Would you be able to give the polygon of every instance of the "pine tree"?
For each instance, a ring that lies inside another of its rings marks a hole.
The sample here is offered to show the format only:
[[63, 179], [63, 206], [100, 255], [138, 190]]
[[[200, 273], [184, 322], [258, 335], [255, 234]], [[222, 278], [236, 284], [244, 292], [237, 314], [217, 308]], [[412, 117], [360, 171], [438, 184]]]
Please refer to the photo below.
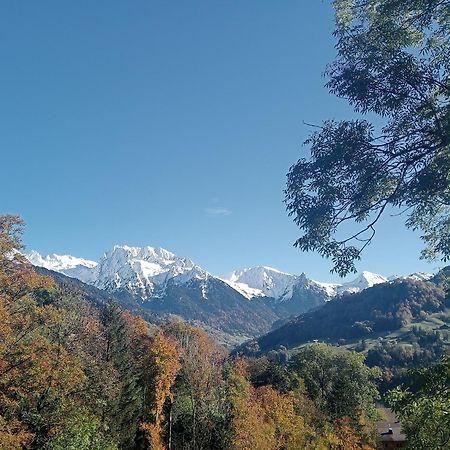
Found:
[[102, 319], [105, 327], [106, 349], [105, 362], [112, 364], [116, 371], [118, 383], [118, 394], [116, 398], [111, 399], [104, 412], [104, 416], [108, 416], [110, 420], [111, 431], [118, 437], [121, 448], [125, 450], [133, 448], [142, 408], [143, 397], [137, 369], [131, 357], [131, 344], [128, 327], [121, 310], [115, 303], [110, 302], [104, 306]]

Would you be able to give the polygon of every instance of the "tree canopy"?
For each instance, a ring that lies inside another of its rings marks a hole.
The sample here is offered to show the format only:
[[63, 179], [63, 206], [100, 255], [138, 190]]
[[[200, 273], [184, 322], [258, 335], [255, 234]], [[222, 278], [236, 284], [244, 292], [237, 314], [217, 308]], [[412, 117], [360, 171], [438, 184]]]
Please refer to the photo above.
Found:
[[[255, 386], [246, 372], [244, 359], [232, 361], [225, 350], [204, 331], [182, 322], [168, 322], [158, 326], [149, 324], [141, 318], [123, 310], [112, 301], [101, 301], [70, 288], [37, 273], [20, 253], [23, 222], [17, 216], [0, 216], [0, 450], [136, 450], [265, 449], [269, 450], [322, 449], [373, 449], [373, 436], [362, 434], [360, 424], [347, 418], [317, 410], [313, 401], [301, 388], [302, 383], [296, 374], [285, 367], [262, 366], [257, 371], [260, 375]], [[345, 414], [352, 417], [359, 416], [359, 403], [346, 408]]]
[[364, 356], [359, 354], [323, 344], [312, 344], [299, 351], [291, 360], [289, 366], [304, 382], [309, 397], [316, 403], [317, 407], [335, 419], [349, 418], [356, 423], [363, 417], [371, 418], [375, 417], [374, 399], [378, 399], [378, 393], [375, 385], [375, 381], [379, 375], [378, 370], [369, 368], [364, 364]]
[[450, 449], [450, 362], [448, 357], [444, 357], [441, 362], [428, 368], [418, 369], [412, 372], [411, 386], [401, 386], [390, 392], [388, 396], [388, 401], [399, 417], [408, 439], [408, 449]]
[[[289, 169], [285, 194], [286, 209], [304, 234], [293, 244], [304, 251], [315, 251], [333, 262], [332, 270], [342, 276], [355, 271], [355, 262], [374, 237], [378, 220], [392, 207], [405, 214], [407, 227], [421, 231], [425, 246], [422, 254], [424, 258], [448, 260], [450, 253], [450, 0], [335, 0], [336, 20], [337, 58], [326, 70], [327, 86], [331, 93], [346, 99], [362, 117], [358, 120], [324, 121], [306, 142], [312, 154], [309, 159], [302, 158]], [[348, 222], [357, 223], [356, 229], [344, 225]], [[367, 118], [379, 116], [376, 125]]]

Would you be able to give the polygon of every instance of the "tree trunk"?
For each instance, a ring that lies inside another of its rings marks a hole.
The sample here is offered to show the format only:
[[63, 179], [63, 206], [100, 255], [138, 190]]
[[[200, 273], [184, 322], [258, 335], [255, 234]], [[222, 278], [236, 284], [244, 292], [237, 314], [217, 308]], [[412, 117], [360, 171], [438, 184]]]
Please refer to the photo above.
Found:
[[196, 450], [197, 446], [196, 445], [196, 406], [194, 400], [193, 403], [193, 449]]
[[168, 446], [168, 450], [172, 450], [172, 401], [170, 401], [169, 412], [169, 433]]

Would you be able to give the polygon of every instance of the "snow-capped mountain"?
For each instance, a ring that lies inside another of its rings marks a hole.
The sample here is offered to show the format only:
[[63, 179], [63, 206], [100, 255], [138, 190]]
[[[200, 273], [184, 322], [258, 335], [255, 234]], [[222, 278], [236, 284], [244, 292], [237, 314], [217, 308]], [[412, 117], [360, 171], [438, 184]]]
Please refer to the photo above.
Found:
[[183, 284], [193, 279], [206, 280], [210, 275], [189, 259], [178, 257], [174, 254], [162, 248], [144, 247], [114, 246], [112, 250], [102, 257], [95, 269], [96, 275], [94, 283], [96, 287], [109, 291], [124, 289], [144, 299], [160, 295], [169, 281], [174, 283]]
[[[49, 255], [45, 257], [34, 251], [25, 255], [32, 264], [59, 272], [111, 293], [125, 292], [146, 303], [146, 307], [170, 312], [172, 306], [178, 313], [190, 315], [195, 307], [189, 302], [195, 297], [196, 301], [207, 300], [220, 303], [221, 299], [212, 298], [212, 292], [234, 298], [233, 303], [238, 298], [251, 304], [256, 309], [263, 303], [279, 317], [286, 317], [299, 314], [321, 305], [335, 296], [347, 293], [356, 293], [380, 283], [384, 283], [392, 280], [380, 275], [365, 271], [359, 274], [354, 280], [340, 284], [336, 283], [324, 283], [308, 279], [305, 274], [297, 275], [291, 274], [266, 266], [261, 266], [239, 270], [220, 278], [212, 275], [187, 258], [180, 257], [162, 248], [146, 247], [133, 247], [125, 245], [116, 245], [97, 262], [68, 255]], [[180, 293], [177, 286], [182, 287], [185, 293], [189, 290], [189, 301], [183, 306], [180, 302], [184, 294]], [[407, 277], [423, 280], [430, 278], [429, 274], [417, 273]], [[161, 299], [166, 299], [167, 304], [162, 306]], [[178, 297], [167, 299], [170, 295]]]
[[[212, 275], [187, 258], [180, 257], [162, 248], [116, 245], [97, 262], [68, 255], [49, 255], [44, 257], [34, 251], [25, 255], [31, 263], [79, 280], [109, 293], [127, 308], [162, 317], [174, 315], [218, 331], [232, 337], [254, 336], [268, 331], [274, 322], [304, 313], [324, 304], [335, 296], [347, 293], [356, 293], [378, 284], [391, 281], [385, 277], [369, 272], [362, 272], [353, 281], [342, 283], [323, 283], [309, 279], [305, 274], [295, 275], [265, 266], [256, 267], [235, 271], [221, 278]], [[423, 280], [429, 278], [430, 274], [413, 274], [408, 277]]]
[[373, 286], [377, 284], [388, 282], [388, 278], [381, 275], [366, 271], [361, 272], [354, 280], [336, 286], [336, 294], [339, 295], [345, 293], [356, 293]]
[[295, 275], [287, 273], [265, 266], [261, 266], [233, 272], [222, 278], [228, 284], [232, 287], [237, 290], [249, 299], [261, 298], [266, 300], [272, 308], [282, 317], [286, 317], [299, 314], [321, 305], [328, 301], [331, 297], [326, 288], [318, 283], [307, 278], [305, 274]]
[[43, 257], [35, 250], [25, 255], [32, 264], [52, 270], [80, 280], [101, 289], [111, 292], [119, 290], [125, 290], [144, 299], [160, 295], [169, 281], [182, 284], [194, 278], [201, 280], [206, 280], [209, 274], [187, 258], [181, 258], [163, 248], [143, 247], [133, 247], [116, 245], [97, 262], [66, 255], [50, 255]]
[[393, 276], [389, 277], [389, 280], [404, 279], [411, 279], [417, 281], [427, 281], [433, 278], [434, 274], [425, 272], [417, 272], [404, 276]]
[[256, 296], [273, 298], [280, 301], [287, 300], [292, 297], [294, 287], [298, 282], [298, 276], [293, 275], [265, 266], [259, 266], [257, 267], [249, 268], [233, 272], [223, 277], [224, 281], [248, 298], [258, 297]]
[[88, 284], [94, 284], [95, 280], [95, 268], [98, 264], [93, 261], [68, 255], [61, 255], [51, 254], [44, 257], [37, 252], [33, 250], [25, 255], [31, 264], [51, 270], [62, 273], [70, 277], [78, 279]]
[[[68, 255], [60, 255], [52, 254], [44, 257], [34, 250], [25, 255], [32, 264], [59, 272], [110, 292], [125, 290], [145, 300], [163, 295], [167, 283], [184, 284], [193, 279], [205, 281], [213, 276], [187, 258], [179, 257], [163, 248], [145, 247], [133, 247], [125, 245], [116, 245], [97, 262]], [[354, 293], [389, 280], [384, 276], [365, 271], [352, 281], [341, 284], [333, 283], [324, 283], [308, 279], [304, 274], [300, 275], [289, 274], [267, 266], [259, 266], [235, 271], [219, 279], [223, 281], [246, 298], [253, 299], [258, 297], [274, 299], [277, 304], [287, 302], [300, 292], [303, 296], [306, 291], [311, 291], [327, 300], [334, 296], [346, 293]], [[427, 279], [430, 274], [413, 274], [409, 276], [416, 279]]]
[[278, 301], [285, 301], [291, 299], [295, 291], [299, 286], [308, 287], [316, 290], [321, 289], [326, 296], [331, 297], [345, 293], [355, 293], [380, 283], [388, 282], [388, 279], [384, 276], [365, 271], [363, 272], [353, 280], [342, 284], [334, 283], [324, 283], [308, 279], [304, 274], [298, 276], [279, 271], [270, 267], [261, 266], [233, 272], [222, 279], [231, 286], [249, 298], [258, 296], [274, 298]]

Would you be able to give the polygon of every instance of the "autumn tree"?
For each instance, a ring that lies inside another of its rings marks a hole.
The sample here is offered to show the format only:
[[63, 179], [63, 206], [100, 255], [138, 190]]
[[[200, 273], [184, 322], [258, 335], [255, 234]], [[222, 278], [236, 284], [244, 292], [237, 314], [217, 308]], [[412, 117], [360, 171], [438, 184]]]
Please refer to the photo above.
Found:
[[261, 405], [255, 401], [254, 394], [254, 390], [248, 379], [246, 363], [242, 358], [238, 358], [235, 362], [234, 367], [228, 372], [226, 382], [226, 398], [228, 410], [229, 425], [229, 430], [227, 438], [227, 447], [233, 450], [250, 450], [254, 449], [265, 450], [271, 450], [276, 448], [276, 440], [273, 434], [274, 431], [269, 422], [263, 420]]
[[122, 448], [127, 449], [133, 448], [138, 426], [139, 419], [141, 415], [143, 398], [142, 393], [142, 387], [139, 383], [139, 376], [136, 363], [132, 357], [131, 348], [130, 331], [122, 310], [113, 302], [109, 302], [104, 307], [102, 313], [102, 321], [105, 328], [105, 363], [112, 366], [114, 375], [116, 394], [114, 398], [110, 398], [104, 406], [103, 416], [109, 416], [109, 425], [119, 440]]
[[220, 440], [222, 414], [220, 397], [222, 385], [222, 368], [226, 353], [205, 331], [181, 322], [172, 322], [163, 326], [163, 331], [166, 336], [176, 340], [180, 349], [181, 359], [181, 367], [175, 387], [176, 397], [173, 405], [174, 421], [174, 431], [183, 439], [190, 442], [189, 448], [195, 449], [211, 447], [213, 441]]
[[165, 336], [161, 330], [157, 330], [151, 339], [146, 367], [145, 379], [148, 380], [145, 387], [146, 391], [145, 401], [146, 415], [151, 417], [151, 421], [147, 421], [141, 425], [147, 436], [151, 449], [160, 449], [165, 448], [161, 441], [162, 426], [164, 418], [163, 413], [166, 400], [169, 404], [168, 433], [167, 440], [169, 450], [172, 446], [172, 403], [174, 398], [173, 387], [175, 383], [176, 377], [180, 369], [180, 355], [177, 343], [172, 339]]
[[62, 331], [66, 317], [63, 311], [50, 304], [41, 304], [38, 293], [43, 290], [54, 291], [54, 286], [49, 278], [38, 275], [18, 252], [21, 247], [20, 237], [24, 223], [16, 216], [0, 216], [0, 442], [5, 444], [8, 449], [20, 448], [29, 444], [42, 445], [50, 439], [67, 412], [71, 401], [75, 400], [75, 392], [83, 386], [85, 380], [79, 359], [66, 348]]
[[[357, 113], [380, 117], [377, 124], [372, 123], [365, 117], [353, 120], [325, 121], [306, 142], [311, 152], [310, 159], [302, 158], [289, 170], [285, 198], [288, 212], [303, 233], [294, 245], [304, 251], [314, 251], [333, 261], [333, 270], [343, 276], [355, 270], [355, 262], [374, 237], [378, 220], [392, 207], [407, 215], [406, 225], [410, 228], [421, 230], [426, 247], [422, 253], [423, 257], [447, 260], [450, 256], [450, 177], [450, 66], [450, 2], [446, 0], [335, 0], [336, 20], [335, 31], [337, 58], [327, 69], [328, 87], [331, 92], [346, 99]], [[357, 227], [346, 226], [353, 222]]]
[[349, 418], [342, 418], [335, 422], [333, 429], [326, 434], [327, 447], [332, 450], [374, 450], [374, 446], [367, 444], [363, 438], [352, 427]]
[[279, 362], [277, 357], [275, 358], [271, 357], [271, 354], [256, 358], [247, 358], [247, 369], [249, 377], [253, 386], [258, 387], [268, 385], [270, 385], [282, 393], [286, 393], [294, 389], [299, 389], [300, 385], [302, 385], [302, 381], [293, 371], [289, 371], [285, 364], [283, 365]]
[[275, 450], [295, 450], [299, 449], [324, 450], [328, 448], [329, 439], [322, 430], [315, 430], [303, 414], [305, 407], [304, 397], [301, 391], [281, 393], [269, 385], [263, 385], [256, 388], [249, 382], [248, 367], [248, 362], [239, 356], [235, 361], [232, 369], [228, 371], [226, 382], [227, 389], [226, 401], [228, 405], [229, 429], [225, 447], [234, 450], [242, 449]]

